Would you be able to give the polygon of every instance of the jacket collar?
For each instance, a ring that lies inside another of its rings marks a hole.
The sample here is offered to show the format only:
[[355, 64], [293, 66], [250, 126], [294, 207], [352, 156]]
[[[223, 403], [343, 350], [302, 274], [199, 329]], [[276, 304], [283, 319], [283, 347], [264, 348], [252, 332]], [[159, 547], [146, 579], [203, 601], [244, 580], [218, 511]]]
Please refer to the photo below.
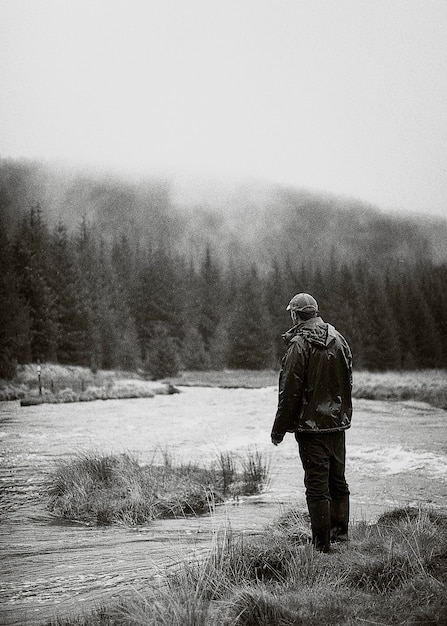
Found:
[[282, 337], [286, 344], [288, 345], [295, 335], [304, 330], [312, 331], [317, 324], [324, 323], [321, 317], [317, 316], [304, 321], [290, 328], [287, 332], [282, 335]]

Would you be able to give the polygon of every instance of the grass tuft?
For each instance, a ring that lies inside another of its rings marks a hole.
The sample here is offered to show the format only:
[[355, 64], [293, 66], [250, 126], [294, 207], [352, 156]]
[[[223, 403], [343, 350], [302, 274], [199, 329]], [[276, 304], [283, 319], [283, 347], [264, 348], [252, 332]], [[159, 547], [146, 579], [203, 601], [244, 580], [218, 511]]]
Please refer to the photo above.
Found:
[[184, 626], [305, 626], [355, 626], [365, 624], [445, 625], [447, 610], [446, 577], [447, 549], [447, 515], [430, 510], [399, 510], [388, 512], [377, 524], [352, 524], [350, 544], [337, 545], [329, 555], [316, 552], [310, 544], [302, 545], [293, 540], [296, 529], [305, 523], [305, 516], [296, 511], [283, 512], [274, 528], [269, 526], [261, 536], [247, 540], [228, 529], [216, 534], [213, 546], [208, 556], [200, 561], [184, 563], [157, 588], [150, 588], [143, 594], [136, 593], [115, 605], [79, 620], [52, 622], [52, 626], [123, 626], [137, 625]]
[[258, 493], [264, 488], [268, 475], [268, 463], [260, 453], [250, 451], [239, 461], [243, 468], [237, 472], [237, 456], [220, 455], [219, 461], [207, 469], [190, 463], [176, 466], [167, 452], [162, 452], [162, 462], [157, 464], [155, 460], [142, 467], [135, 458], [128, 454], [113, 455], [90, 453], [77, 455], [74, 459], [60, 462], [49, 479], [47, 491], [49, 510], [58, 517], [103, 526], [118, 523], [129, 525], [138, 525], [157, 518], [178, 517], [208, 513], [214, 504], [229, 498]]
[[252, 451], [248, 450], [246, 456], [241, 459], [243, 472], [242, 479], [244, 486], [244, 493], [248, 495], [259, 494], [266, 484], [269, 471], [269, 466], [263, 454], [257, 450]]
[[310, 522], [310, 518], [308, 512], [295, 509], [290, 509], [281, 515], [272, 527], [272, 531], [278, 531], [286, 536], [288, 540], [298, 544], [307, 544], [311, 541]]
[[231, 596], [226, 604], [226, 613], [225, 618], [221, 623], [236, 626], [273, 626], [271, 625], [292, 626], [303, 623], [294, 611], [292, 611], [279, 600], [275, 594], [262, 587], [258, 588], [247, 588], [238, 590]]
[[366, 559], [361, 562], [355, 564], [352, 568], [350, 573], [346, 578], [348, 584], [353, 587], [360, 589], [369, 593], [383, 593], [392, 591], [409, 580], [412, 572], [412, 568], [407, 558], [397, 555], [387, 554], [385, 558]]

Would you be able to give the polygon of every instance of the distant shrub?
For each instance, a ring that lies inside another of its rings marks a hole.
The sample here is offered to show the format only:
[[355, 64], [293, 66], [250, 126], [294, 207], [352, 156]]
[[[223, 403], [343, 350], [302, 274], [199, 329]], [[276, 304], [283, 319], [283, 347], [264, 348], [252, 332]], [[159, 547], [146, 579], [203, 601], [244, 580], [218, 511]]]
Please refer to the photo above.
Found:
[[6, 383], [5, 381], [1, 381], [4, 383], [0, 385], [0, 401], [10, 401], [22, 399], [26, 396], [28, 390], [25, 384], [21, 384], [17, 385], [17, 384]]
[[64, 403], [75, 402], [79, 401], [80, 394], [75, 392], [70, 388], [66, 388], [60, 390], [57, 394], [53, 394], [49, 397], [52, 402], [57, 403]]

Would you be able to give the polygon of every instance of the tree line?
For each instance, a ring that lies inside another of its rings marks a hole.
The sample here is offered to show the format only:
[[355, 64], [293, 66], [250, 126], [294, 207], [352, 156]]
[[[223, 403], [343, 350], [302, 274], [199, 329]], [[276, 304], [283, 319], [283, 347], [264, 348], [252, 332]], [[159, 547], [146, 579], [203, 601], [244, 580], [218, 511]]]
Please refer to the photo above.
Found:
[[276, 368], [284, 351], [281, 335], [289, 326], [290, 319], [285, 309], [290, 298], [299, 291], [311, 292], [319, 302], [322, 317], [335, 325], [352, 346], [355, 368], [375, 370], [447, 367], [447, 265], [427, 261], [402, 264], [390, 262], [386, 270], [362, 259], [348, 265], [338, 261], [319, 267], [314, 259], [308, 262], [271, 258], [268, 272], [253, 265], [228, 262], [223, 266], [209, 246], [189, 257], [176, 253], [172, 246], [151, 241], [143, 245], [138, 238], [119, 234], [112, 240], [104, 238], [96, 225], [83, 218], [76, 229], [70, 232], [62, 222], [50, 227], [40, 206], [35, 205], [23, 215], [13, 233], [8, 233], [4, 219], [0, 221], [0, 378], [14, 377], [17, 364], [40, 361], [109, 369], [142, 370], [154, 378], [161, 378], [183, 369]]

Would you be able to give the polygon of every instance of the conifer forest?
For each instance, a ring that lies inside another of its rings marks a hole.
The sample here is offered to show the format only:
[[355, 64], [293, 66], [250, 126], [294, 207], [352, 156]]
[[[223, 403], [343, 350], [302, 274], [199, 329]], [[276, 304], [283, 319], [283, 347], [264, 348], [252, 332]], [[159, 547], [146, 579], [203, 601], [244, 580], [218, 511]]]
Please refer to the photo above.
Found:
[[352, 346], [355, 369], [381, 370], [447, 367], [447, 261], [441, 243], [446, 232], [446, 221], [440, 220], [430, 228], [415, 219], [387, 217], [370, 207], [358, 206], [352, 202], [282, 189], [266, 197], [245, 192], [245, 197], [224, 195], [218, 208], [207, 205], [203, 198], [188, 203], [173, 198], [168, 182], [141, 183], [77, 174], [70, 177], [54, 174], [36, 163], [0, 161], [0, 378], [12, 378], [17, 364], [40, 361], [108, 369], [142, 370], [155, 379], [183, 370], [277, 368], [284, 349], [281, 335], [291, 324], [286, 308], [291, 296], [300, 291], [310, 292], [318, 300], [322, 318], [335, 325]]

